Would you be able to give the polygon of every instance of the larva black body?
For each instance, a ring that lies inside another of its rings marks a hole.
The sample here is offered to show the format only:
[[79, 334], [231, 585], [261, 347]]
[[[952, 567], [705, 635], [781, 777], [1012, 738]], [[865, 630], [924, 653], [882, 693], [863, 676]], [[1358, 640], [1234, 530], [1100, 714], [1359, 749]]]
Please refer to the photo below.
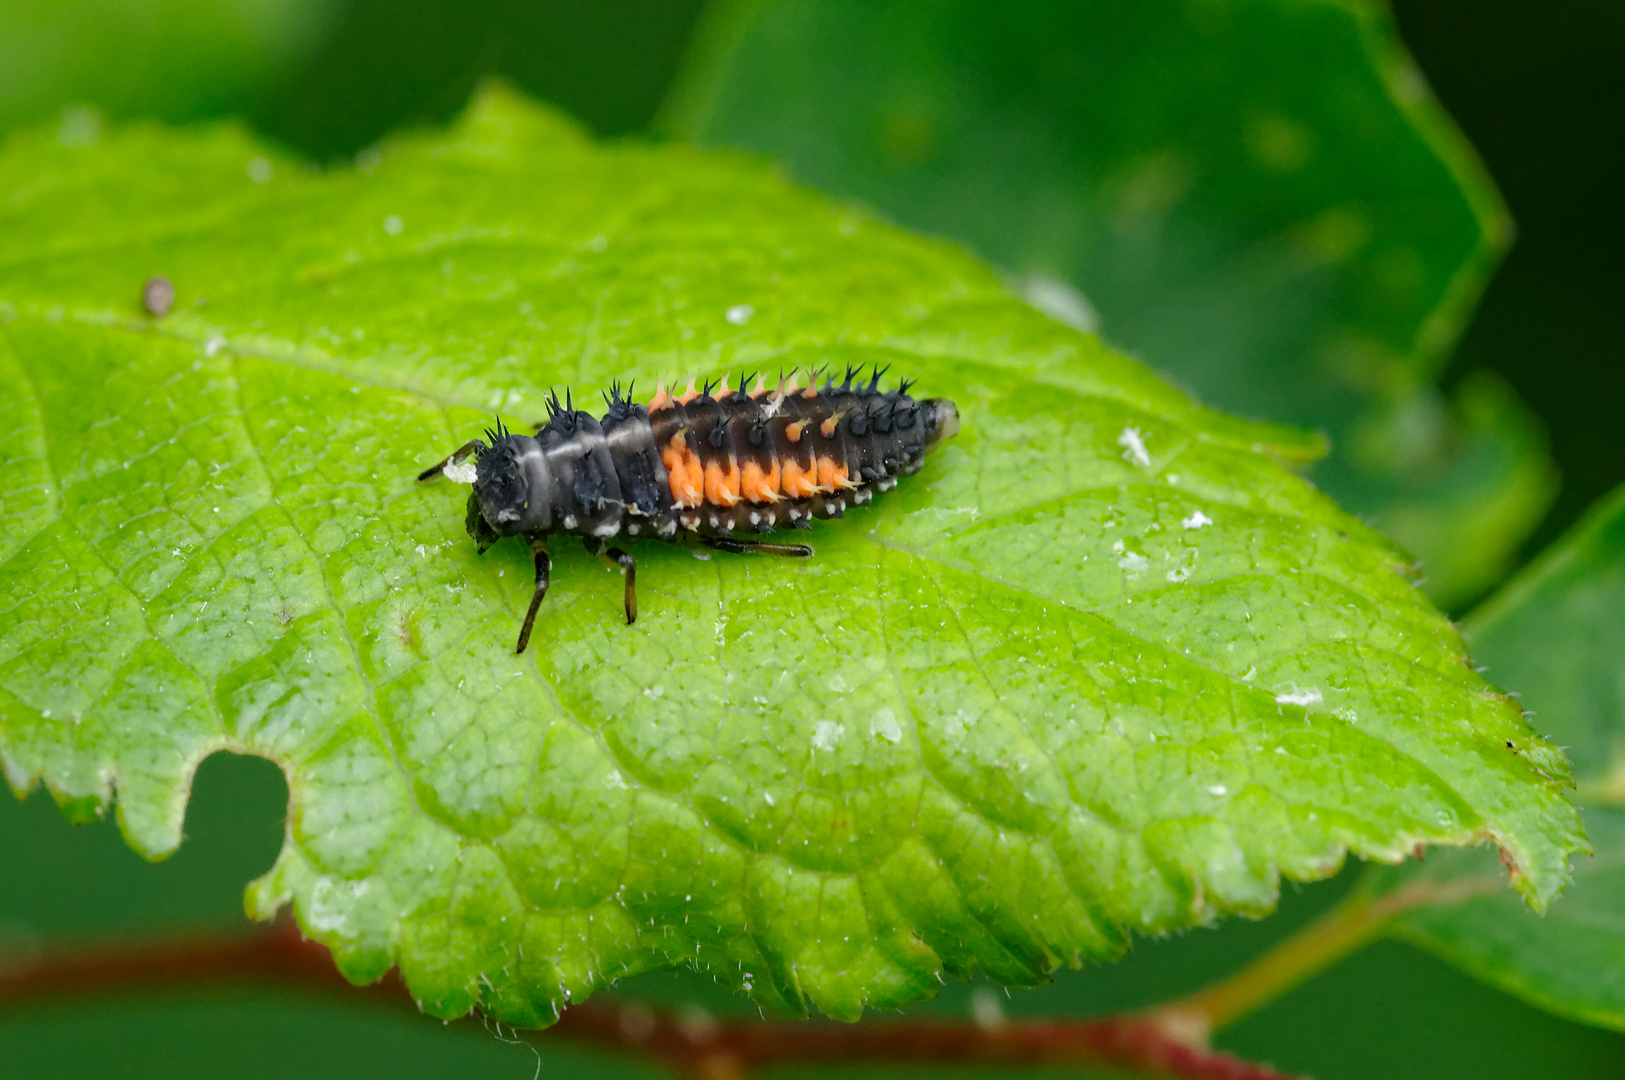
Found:
[[[709, 385], [674, 397], [662, 388], [645, 407], [616, 387], [605, 396], [608, 409], [602, 419], [551, 399], [548, 420], [531, 435], [515, 435], [499, 426], [420, 475], [424, 481], [442, 473], [473, 482], [465, 525], [482, 552], [504, 536], [526, 536], [534, 555], [538, 583], [516, 649], [523, 653], [550, 575], [545, 537], [560, 533], [580, 535], [589, 550], [614, 560], [626, 571], [625, 606], [628, 623], [636, 618], [635, 565], [632, 556], [607, 542], [621, 535], [672, 541], [690, 537], [722, 551], [811, 556], [807, 545], [765, 543], [756, 538], [782, 527], [808, 529], [812, 519], [838, 517], [921, 468], [927, 452], [958, 431], [958, 411], [949, 399], [914, 400], [905, 381], [889, 393], [879, 390], [880, 371], [854, 384], [855, 371], [848, 370], [844, 381], [798, 388], [794, 377], [769, 390], [761, 380], [751, 391]], [[464, 463], [472, 456], [472, 477]]]

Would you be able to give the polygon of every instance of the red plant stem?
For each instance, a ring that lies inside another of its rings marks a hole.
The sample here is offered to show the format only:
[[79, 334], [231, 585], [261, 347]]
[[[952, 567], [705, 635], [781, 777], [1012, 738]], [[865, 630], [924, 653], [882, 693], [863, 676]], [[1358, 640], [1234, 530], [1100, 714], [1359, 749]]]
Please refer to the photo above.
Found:
[[[637, 1003], [600, 999], [568, 1007], [550, 1032], [569, 1039], [652, 1059], [693, 1080], [737, 1080], [774, 1067], [794, 1065], [1087, 1066], [1173, 1080], [1289, 1080], [1282, 1074], [1181, 1039], [1175, 1028], [1150, 1015], [1077, 1021], [1013, 1021], [989, 1026], [966, 1021], [911, 1019], [859, 1023], [741, 1021], [660, 1014]], [[354, 995], [359, 992], [338, 974], [325, 947], [303, 940], [290, 922], [259, 931], [153, 941], [145, 944], [52, 951], [0, 966], [0, 1008], [41, 1004], [66, 996], [160, 987], [187, 988], [223, 983], [278, 984]], [[360, 993], [399, 1004], [411, 1001], [394, 973]]]

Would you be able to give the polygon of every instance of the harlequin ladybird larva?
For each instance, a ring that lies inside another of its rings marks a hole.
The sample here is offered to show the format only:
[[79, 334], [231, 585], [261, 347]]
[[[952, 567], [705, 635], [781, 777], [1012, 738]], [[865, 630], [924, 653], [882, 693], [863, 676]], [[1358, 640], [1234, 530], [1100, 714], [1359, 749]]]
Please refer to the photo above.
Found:
[[525, 536], [533, 554], [536, 582], [515, 650], [524, 653], [551, 576], [545, 537], [557, 533], [580, 535], [588, 551], [618, 563], [624, 570], [624, 605], [628, 625], [636, 620], [635, 560], [608, 540], [619, 535], [674, 541], [689, 538], [720, 551], [806, 557], [814, 553], [808, 545], [768, 543], [751, 538], [784, 527], [808, 529], [813, 518], [842, 517], [848, 506], [863, 504], [922, 467], [925, 454], [958, 431], [958, 409], [946, 398], [914, 400], [906, 379], [888, 393], [878, 389], [884, 370], [876, 368], [866, 381], [850, 367], [838, 386], [831, 376], [819, 388], [816, 371], [803, 389], [793, 373], [770, 390], [761, 378], [750, 391], [729, 389], [726, 379], [674, 396], [662, 384], [646, 407], [616, 386], [604, 395], [608, 410], [602, 420], [551, 397], [548, 422], [536, 426], [534, 436], [511, 434], [499, 424], [419, 475], [420, 482], [442, 475], [472, 484], [465, 526], [482, 553], [504, 536]]

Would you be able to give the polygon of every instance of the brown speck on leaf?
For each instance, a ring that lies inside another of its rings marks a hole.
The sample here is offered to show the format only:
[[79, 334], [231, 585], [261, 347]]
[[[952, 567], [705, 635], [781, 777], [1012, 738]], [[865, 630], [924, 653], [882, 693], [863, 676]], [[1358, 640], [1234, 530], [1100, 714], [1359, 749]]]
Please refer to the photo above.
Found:
[[293, 622], [293, 617], [289, 612], [280, 609], [273, 614], [274, 619], [280, 626], [287, 627]]
[[152, 317], [162, 317], [168, 314], [175, 301], [175, 288], [168, 278], [162, 275], [155, 275], [147, 280], [142, 289], [142, 301], [145, 309]]

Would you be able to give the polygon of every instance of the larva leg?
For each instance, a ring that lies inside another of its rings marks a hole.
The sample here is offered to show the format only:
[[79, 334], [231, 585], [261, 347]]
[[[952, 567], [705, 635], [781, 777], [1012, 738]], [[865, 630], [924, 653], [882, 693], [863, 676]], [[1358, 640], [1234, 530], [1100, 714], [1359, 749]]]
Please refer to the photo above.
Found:
[[756, 553], [789, 557], [810, 557], [815, 553], [810, 545], [792, 544], [783, 544], [718, 537], [702, 536], [699, 542], [714, 549], [736, 554], [747, 553]]
[[476, 448], [479, 444], [479, 440], [470, 440], [454, 452], [434, 465], [420, 473], [416, 479], [420, 482], [427, 482], [442, 474], [445, 468], [452, 465], [460, 465]]
[[624, 607], [627, 624], [630, 625], [635, 622], [637, 615], [636, 582], [636, 565], [634, 557], [622, 549], [607, 546], [602, 539], [595, 537], [584, 537], [583, 542], [589, 553], [603, 557], [617, 564], [622, 568], [624, 576]]
[[521, 654], [526, 650], [539, 609], [550, 583], [550, 558], [541, 540], [534, 538], [529, 541], [533, 555], [536, 578], [534, 591], [521, 629], [515, 651], [516, 655]]

